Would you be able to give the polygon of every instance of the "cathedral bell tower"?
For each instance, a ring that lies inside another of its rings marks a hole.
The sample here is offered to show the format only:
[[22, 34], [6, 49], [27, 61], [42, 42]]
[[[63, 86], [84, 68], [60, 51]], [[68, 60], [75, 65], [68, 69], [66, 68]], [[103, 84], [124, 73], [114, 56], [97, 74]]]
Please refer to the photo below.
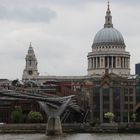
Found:
[[32, 46], [30, 42], [30, 44], [29, 49], [25, 59], [26, 61], [25, 68], [23, 72], [22, 80], [35, 80], [38, 76], [39, 75], [37, 67], [37, 60]]

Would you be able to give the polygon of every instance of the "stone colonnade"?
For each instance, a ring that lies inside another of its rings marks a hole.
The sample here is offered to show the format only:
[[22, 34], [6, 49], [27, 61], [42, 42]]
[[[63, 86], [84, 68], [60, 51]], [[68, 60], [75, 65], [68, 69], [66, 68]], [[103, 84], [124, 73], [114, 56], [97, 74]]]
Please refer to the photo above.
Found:
[[88, 69], [93, 69], [104, 68], [108, 68], [106, 67], [111, 68], [124, 68], [129, 69], [130, 67], [130, 58], [126, 56], [99, 56], [95, 57], [92, 57], [88, 58]]

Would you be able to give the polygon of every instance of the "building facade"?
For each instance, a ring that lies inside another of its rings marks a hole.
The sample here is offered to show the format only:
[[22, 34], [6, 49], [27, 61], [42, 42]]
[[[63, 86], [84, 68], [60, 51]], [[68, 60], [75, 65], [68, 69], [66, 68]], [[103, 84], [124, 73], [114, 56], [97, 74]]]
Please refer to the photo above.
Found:
[[125, 77], [129, 76], [130, 74], [130, 56], [129, 52], [125, 51], [126, 45], [125, 45], [123, 37], [119, 31], [113, 27], [112, 20], [112, 18], [109, 4], [108, 2], [108, 6], [105, 18], [105, 21], [104, 28], [99, 31], [95, 36], [94, 41], [92, 47], [92, 52], [89, 52], [87, 58], [88, 56], [88, 75], [93, 76], [102, 76], [105, 74], [105, 70], [106, 68], [110, 69], [111, 72], [122, 76]]
[[135, 73], [136, 75], [140, 75], [140, 63], [136, 64], [135, 65]]
[[114, 121], [117, 122], [130, 122], [130, 119], [132, 115], [135, 111], [136, 102], [135, 99], [136, 95], [135, 94], [135, 80], [122, 77], [112, 73], [107, 73], [101, 78], [95, 78], [91, 80], [93, 84], [91, 91], [90, 97], [91, 121], [95, 122], [96, 123], [98, 119], [100, 122], [101, 123], [109, 121], [104, 117], [105, 113], [110, 112], [114, 113], [115, 116]]
[[136, 112], [140, 112], [139, 90], [139, 82], [136, 82], [136, 78], [132, 78], [130, 74], [130, 53], [126, 51], [126, 46], [122, 34], [118, 30], [113, 27], [112, 20], [111, 12], [109, 2], [106, 13], [104, 28], [99, 31], [95, 36], [94, 41], [92, 47], [92, 52], [89, 52], [87, 57], [88, 59], [88, 74], [85, 76], [40, 76], [38, 72], [37, 65], [37, 60], [33, 49], [31, 43], [26, 58], [25, 70], [24, 68], [22, 80], [25, 81], [32, 80], [36, 81], [39, 85], [40, 89], [39, 90], [45, 93], [53, 94], [61, 96], [65, 96], [73, 94], [76, 95], [76, 99], [81, 108], [85, 114], [86, 119], [90, 111], [90, 121], [93, 122], [99, 121], [100, 123], [107, 122], [106, 118], [104, 116], [105, 112], [110, 112], [114, 113], [116, 122], [130, 122], [132, 114]]

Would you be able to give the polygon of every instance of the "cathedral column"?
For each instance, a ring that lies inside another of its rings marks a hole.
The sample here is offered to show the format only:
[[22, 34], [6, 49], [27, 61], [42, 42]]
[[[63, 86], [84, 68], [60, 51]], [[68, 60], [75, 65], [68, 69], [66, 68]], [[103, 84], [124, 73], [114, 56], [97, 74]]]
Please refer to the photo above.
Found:
[[113, 68], [116, 68], [116, 56], [114, 56], [113, 59]]
[[98, 57], [98, 67], [99, 69], [101, 64], [100, 61], [100, 57]]
[[103, 68], [105, 68], [105, 55], [103, 58]]
[[96, 56], [96, 68], [98, 68], [98, 60]]
[[105, 56], [105, 62], [104, 63], [106, 69], [108, 65], [107, 60], [107, 56]]
[[126, 68], [125, 57], [124, 58], [124, 68]]
[[96, 69], [96, 57], [94, 57], [94, 69]]
[[118, 56], [117, 59], [117, 67], [120, 68], [121, 68], [121, 57]]
[[109, 56], [107, 56], [107, 68], [109, 68]]
[[88, 58], [88, 69], [92, 68], [91, 67], [91, 60], [92, 59]]
[[130, 68], [130, 59], [128, 57], [128, 68]]
[[127, 58], [125, 58], [125, 68], [127, 68]]
[[120, 57], [119, 60], [120, 64], [120, 68], [122, 68], [122, 57]]
[[118, 57], [116, 55], [115, 59], [116, 57], [116, 66], [114, 67], [118, 68], [118, 62], [117, 64]]
[[124, 61], [125, 67], [126, 69], [126, 57], [124, 57]]
[[121, 59], [122, 63], [121, 61], [122, 65], [121, 63], [122, 67], [123, 69], [124, 67], [124, 61], [122, 60], [124, 60], [122, 56]]
[[113, 56], [111, 56], [112, 61], [111, 64], [112, 69], [113, 67]]
[[125, 68], [127, 68], [127, 64], [126, 57], [125, 58]]
[[100, 57], [100, 68], [104, 68], [105, 66], [104, 65], [105, 61], [104, 63], [104, 57], [102, 57], [104, 56]]
[[92, 67], [92, 62], [90, 57], [90, 70]]
[[93, 70], [93, 58], [91, 58], [91, 67]]
[[92, 58], [90, 58], [90, 69], [92, 69]]
[[89, 70], [90, 62], [89, 57], [88, 59], [88, 68]]
[[92, 67], [94, 70], [94, 56], [92, 59]]
[[129, 58], [127, 58], [127, 68], [129, 68]]
[[103, 58], [101, 57], [99, 57], [100, 61], [100, 66], [98, 67], [102, 68], [103, 63], [101, 62], [103, 62]]
[[124, 62], [124, 56], [122, 60], [123, 60], [123, 69], [125, 67]]

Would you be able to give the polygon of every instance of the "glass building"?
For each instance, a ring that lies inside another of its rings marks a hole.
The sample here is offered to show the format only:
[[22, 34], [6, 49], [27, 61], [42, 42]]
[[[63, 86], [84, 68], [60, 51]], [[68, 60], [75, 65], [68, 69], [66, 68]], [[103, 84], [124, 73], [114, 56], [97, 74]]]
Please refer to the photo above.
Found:
[[114, 113], [115, 116], [114, 121], [117, 122], [130, 122], [131, 116], [135, 111], [135, 103], [136, 105], [135, 98], [136, 98], [135, 93], [135, 79], [133, 79], [123, 78], [115, 74], [111, 73], [107, 73], [101, 78], [95, 79], [91, 79], [93, 85], [92, 88], [90, 95], [91, 96], [90, 100], [91, 116], [91, 121], [96, 122], [97, 120], [101, 123], [107, 122], [108, 121], [104, 116], [105, 113], [110, 112]]
[[136, 64], [135, 65], [135, 73], [136, 75], [140, 75], [140, 63]]

